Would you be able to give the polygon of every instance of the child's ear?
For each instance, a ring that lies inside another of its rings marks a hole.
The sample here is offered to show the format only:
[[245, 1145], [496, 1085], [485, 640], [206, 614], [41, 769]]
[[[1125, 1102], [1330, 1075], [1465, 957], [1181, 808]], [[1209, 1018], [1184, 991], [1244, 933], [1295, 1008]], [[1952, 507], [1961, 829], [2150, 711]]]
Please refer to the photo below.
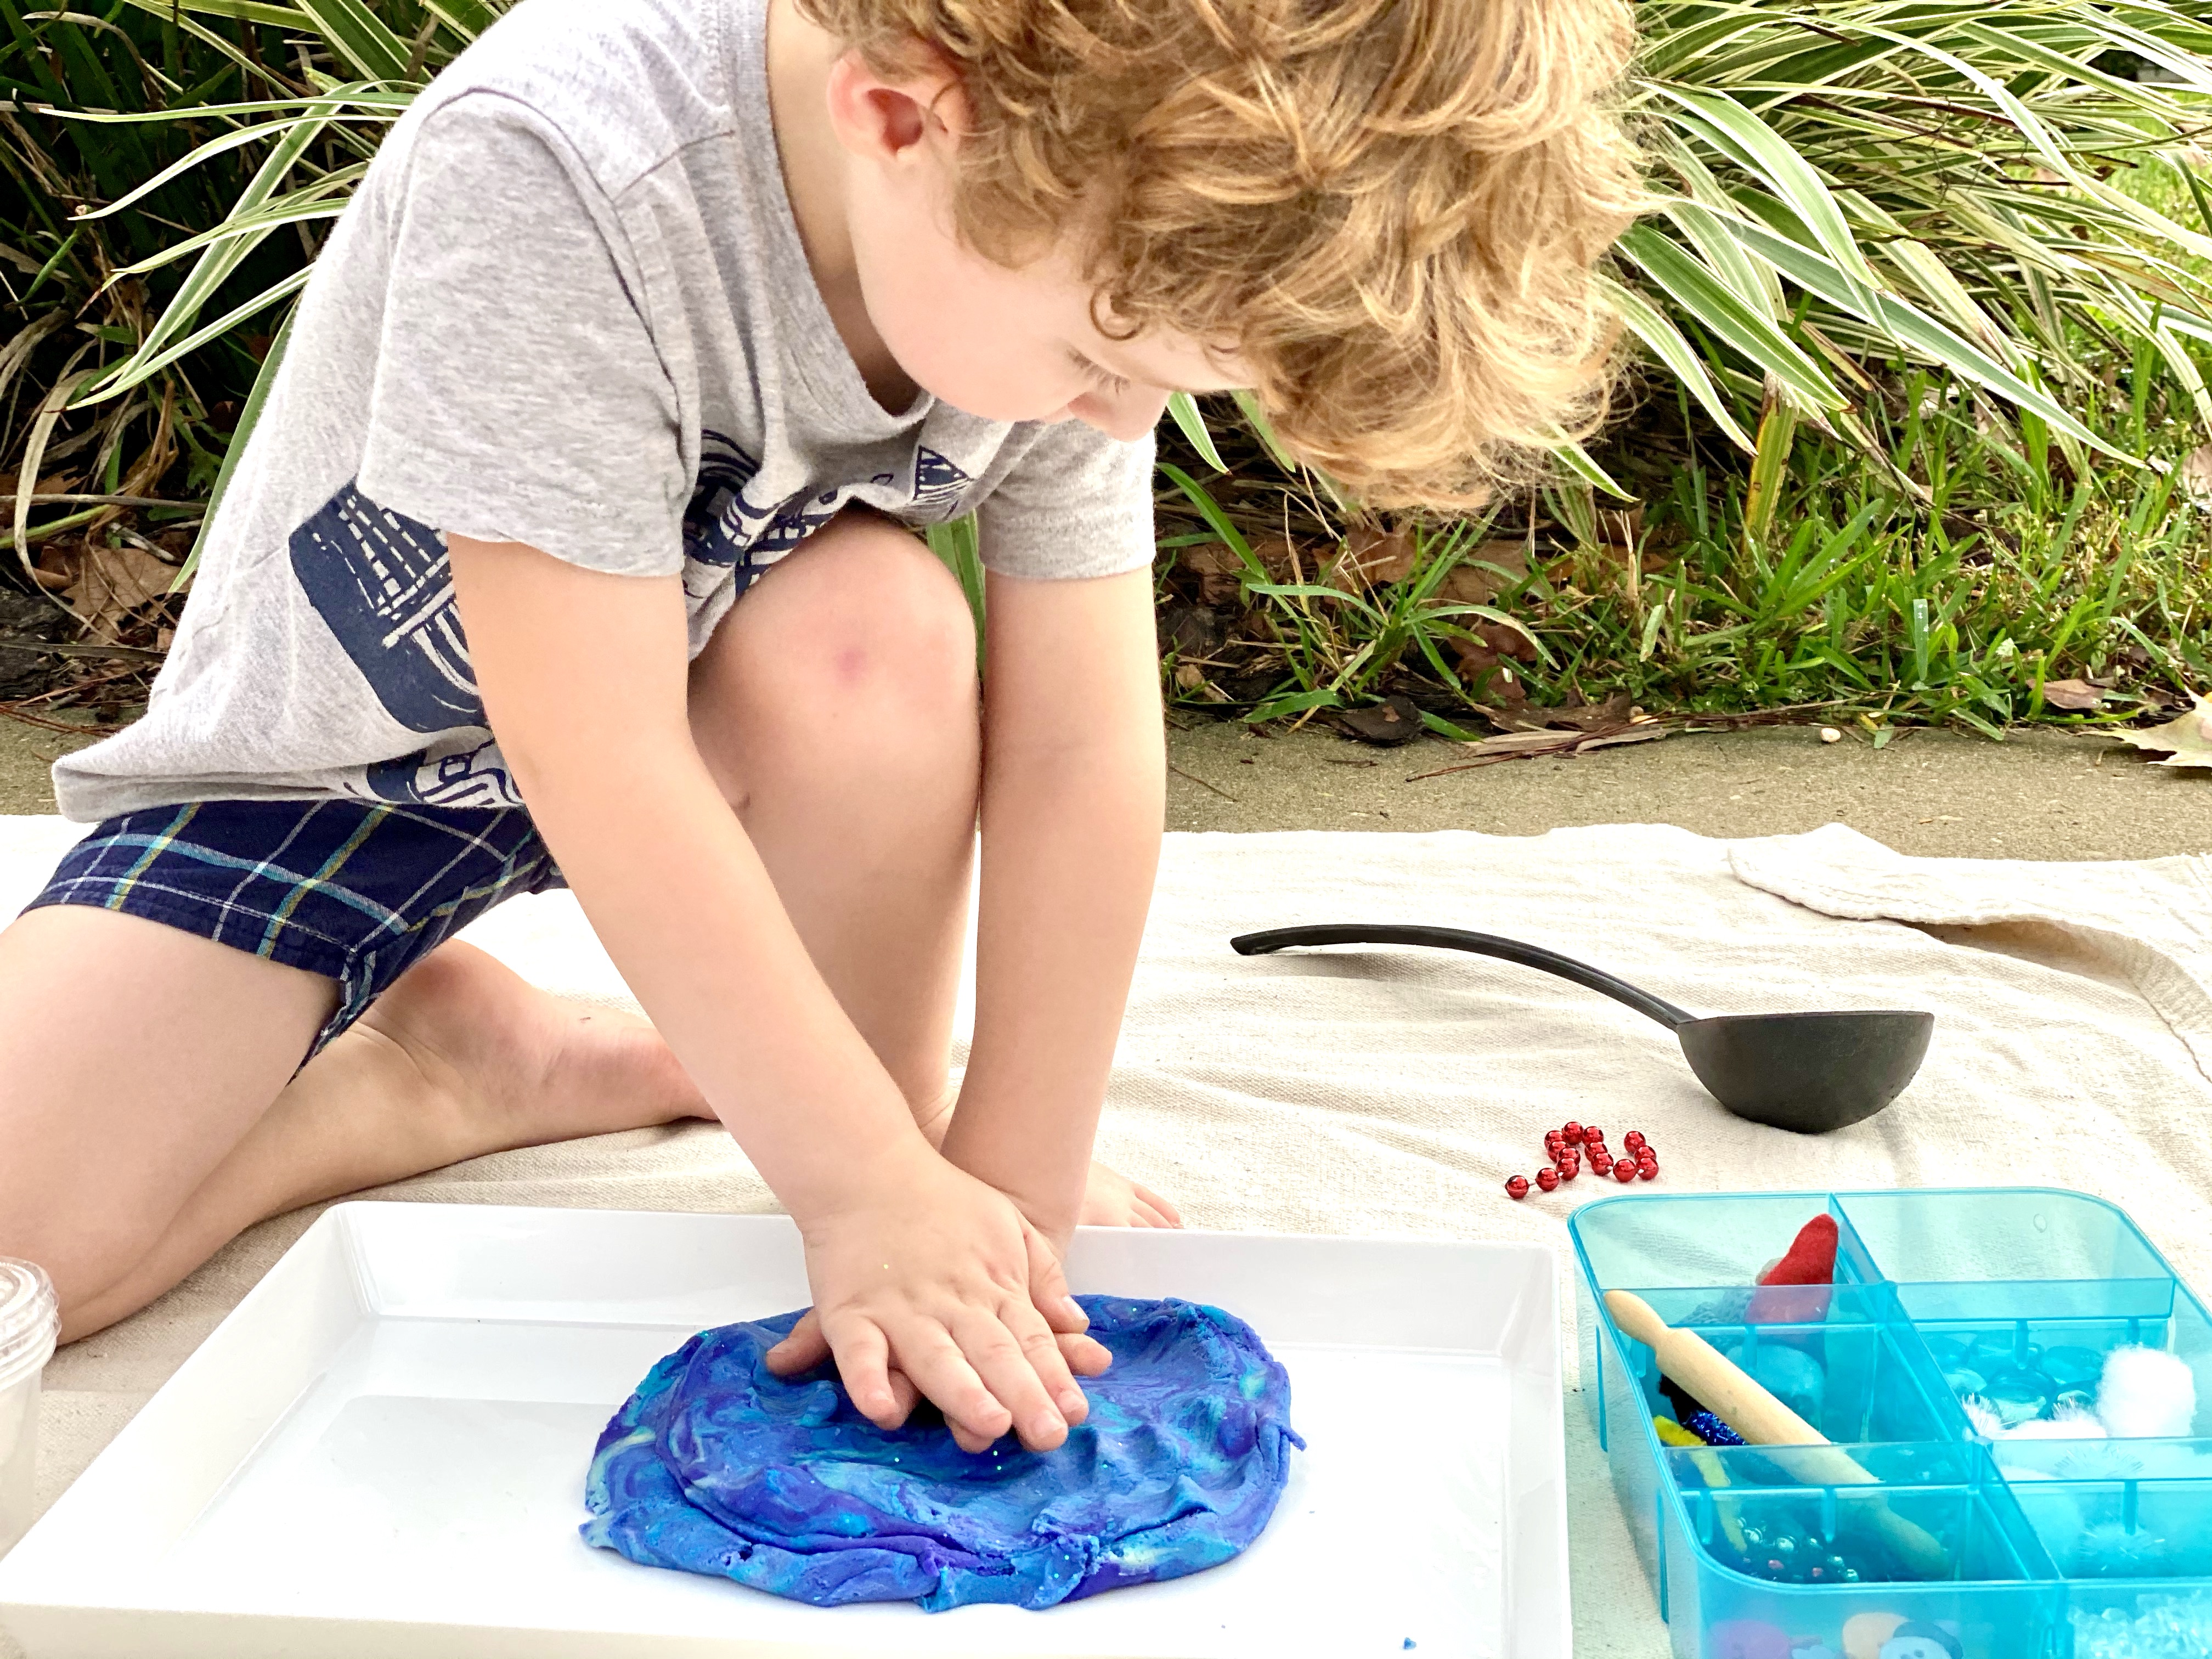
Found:
[[825, 94], [831, 121], [844, 148], [857, 157], [892, 164], [908, 162], [940, 148], [956, 148], [969, 128], [969, 106], [953, 64], [933, 46], [916, 40], [897, 74], [887, 76], [872, 68], [858, 49], [848, 49], [830, 65]]

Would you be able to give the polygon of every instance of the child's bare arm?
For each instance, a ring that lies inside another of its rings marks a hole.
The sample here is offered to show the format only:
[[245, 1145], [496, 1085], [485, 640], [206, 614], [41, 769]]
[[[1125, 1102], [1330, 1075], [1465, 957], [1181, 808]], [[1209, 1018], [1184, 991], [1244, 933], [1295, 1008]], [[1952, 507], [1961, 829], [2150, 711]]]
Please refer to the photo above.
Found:
[[1022, 580], [993, 576], [989, 581], [976, 1026], [969, 1068], [943, 1150], [947, 1158], [1014, 1199], [1031, 1221], [1064, 1247], [1079, 1212], [1095, 1130], [1156, 872], [1164, 810], [1164, 757], [1150, 570], [1086, 580]]
[[857, 1406], [883, 1422], [904, 1416], [890, 1373], [901, 1372], [941, 1407], [964, 1445], [982, 1446], [1014, 1426], [1031, 1446], [1057, 1445], [1085, 1406], [1050, 1328], [1082, 1328], [1051, 1253], [1006, 1198], [939, 1158], [917, 1130], [904, 1098], [816, 972], [755, 851], [693, 744], [687, 720], [684, 610], [678, 579], [608, 575], [564, 563], [527, 546], [448, 538], [459, 608], [489, 717], [524, 797], [600, 939], [698, 1086], [801, 1226], [822, 1328]]

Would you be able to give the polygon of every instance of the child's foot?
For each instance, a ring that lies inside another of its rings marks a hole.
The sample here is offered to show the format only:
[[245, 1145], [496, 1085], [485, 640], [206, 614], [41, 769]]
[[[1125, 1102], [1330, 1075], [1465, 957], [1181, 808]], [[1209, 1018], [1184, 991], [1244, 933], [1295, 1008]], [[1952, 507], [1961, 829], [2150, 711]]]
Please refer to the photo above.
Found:
[[[396, 982], [315, 1065], [374, 1069], [392, 1110], [380, 1114], [386, 1134], [405, 1139], [405, 1152], [387, 1140], [384, 1155], [424, 1170], [501, 1150], [714, 1115], [651, 1023], [637, 1014], [569, 1001], [532, 986], [484, 951], [455, 940], [441, 946]], [[1079, 1219], [1082, 1224], [1180, 1228], [1183, 1218], [1171, 1201], [1101, 1164], [1092, 1163]]]
[[1087, 1225], [1180, 1228], [1183, 1224], [1181, 1214], [1172, 1203], [1147, 1188], [1124, 1176], [1103, 1164], [1091, 1163], [1079, 1223]]
[[439, 948], [397, 981], [317, 1063], [374, 1066], [403, 1097], [428, 1168], [500, 1150], [651, 1126], [713, 1113], [650, 1021], [631, 1012], [571, 1001], [532, 986], [488, 953], [453, 940]]

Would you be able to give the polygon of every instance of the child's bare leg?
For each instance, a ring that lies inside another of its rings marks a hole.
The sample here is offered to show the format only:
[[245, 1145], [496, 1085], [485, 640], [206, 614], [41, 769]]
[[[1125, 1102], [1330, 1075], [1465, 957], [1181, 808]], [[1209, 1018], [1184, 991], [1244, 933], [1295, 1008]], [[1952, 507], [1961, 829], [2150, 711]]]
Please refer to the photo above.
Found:
[[37, 1260], [54, 1277], [72, 1335], [84, 1329], [80, 1310], [125, 1275], [155, 1246], [185, 1204], [274, 1101], [337, 1000], [334, 982], [137, 916], [63, 905], [31, 911], [0, 933], [0, 1254]]
[[[708, 1115], [703, 1101], [649, 1023], [633, 1014], [570, 1002], [532, 987], [489, 955], [461, 941], [448, 941], [399, 978], [356, 1024], [303, 1067], [195, 1188], [131, 1267], [101, 1291], [70, 1307], [64, 1334], [71, 1340], [130, 1314], [170, 1288], [244, 1229], [270, 1216], [495, 1152]], [[302, 1051], [335, 995], [292, 1051]], [[208, 946], [249, 963], [258, 960], [225, 946]]]
[[[884, 520], [858, 514], [842, 516], [762, 579], [723, 623], [693, 666], [690, 702], [695, 738], [762, 856], [819, 970], [933, 1137], [941, 1139], [953, 1103], [948, 1072], [967, 917], [981, 757], [973, 623], [957, 582], [914, 536]], [[1171, 1203], [1097, 1166], [1082, 1219], [1097, 1224], [1179, 1225]]]

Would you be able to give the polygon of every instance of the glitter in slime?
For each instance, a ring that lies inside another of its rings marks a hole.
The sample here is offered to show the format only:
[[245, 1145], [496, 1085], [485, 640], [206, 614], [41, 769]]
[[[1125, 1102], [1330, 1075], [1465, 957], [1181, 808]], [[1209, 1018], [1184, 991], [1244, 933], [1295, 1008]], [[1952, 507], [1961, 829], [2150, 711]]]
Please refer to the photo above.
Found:
[[927, 1407], [902, 1430], [880, 1431], [854, 1409], [828, 1364], [789, 1380], [769, 1373], [763, 1357], [796, 1323], [797, 1313], [703, 1332], [658, 1364], [603, 1432], [586, 1482], [585, 1539], [643, 1564], [716, 1576], [817, 1607], [910, 1599], [931, 1612], [983, 1601], [1041, 1608], [1121, 1586], [1182, 1576], [1224, 1563], [1245, 1549], [1266, 1527], [1287, 1480], [1288, 1449], [1304, 1444], [1290, 1425], [1288, 1376], [1247, 1324], [1218, 1310], [1180, 1301], [1081, 1297], [1094, 1336], [1112, 1353], [1112, 1368], [1085, 1383], [1091, 1413], [1056, 1452], [1029, 1453], [1010, 1438], [980, 1454], [963, 1453]]

